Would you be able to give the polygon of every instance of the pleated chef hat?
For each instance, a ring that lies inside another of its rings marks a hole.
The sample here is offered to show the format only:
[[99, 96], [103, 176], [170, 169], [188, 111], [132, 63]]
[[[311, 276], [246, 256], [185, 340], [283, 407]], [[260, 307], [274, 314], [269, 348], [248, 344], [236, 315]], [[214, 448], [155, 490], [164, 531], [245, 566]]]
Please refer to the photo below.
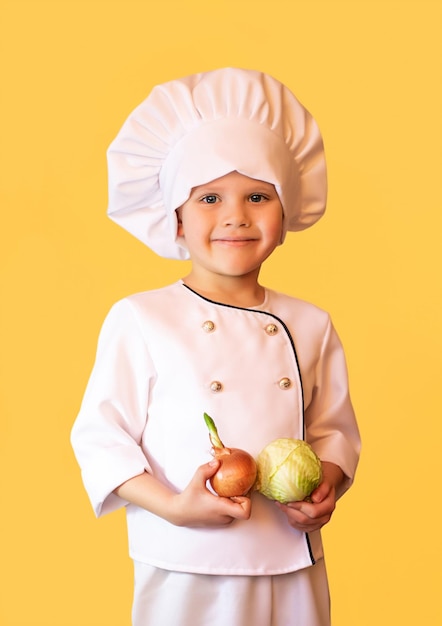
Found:
[[303, 230], [313, 224], [324, 214], [327, 190], [326, 170], [323, 143], [317, 124], [309, 113], [286, 87], [273, 77], [257, 71], [231, 68], [226, 68], [193, 75], [154, 87], [149, 96], [131, 113], [108, 150], [109, 190], [108, 216], [161, 256], [178, 259], [189, 258], [184, 240], [177, 236], [177, 220], [175, 210], [187, 200], [192, 189], [234, 171], [275, 185], [284, 211], [284, 232]]

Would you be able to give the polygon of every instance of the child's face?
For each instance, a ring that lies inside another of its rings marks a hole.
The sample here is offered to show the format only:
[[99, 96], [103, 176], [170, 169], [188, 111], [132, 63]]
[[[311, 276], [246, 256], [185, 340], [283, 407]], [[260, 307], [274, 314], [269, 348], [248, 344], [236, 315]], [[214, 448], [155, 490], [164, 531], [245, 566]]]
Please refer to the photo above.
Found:
[[192, 262], [193, 268], [218, 275], [232, 276], [241, 276], [259, 272], [262, 263], [280, 243], [282, 235], [283, 209], [275, 188], [271, 183], [255, 180], [234, 171], [207, 184], [193, 188], [189, 198], [178, 210], [178, 235], [184, 237]]

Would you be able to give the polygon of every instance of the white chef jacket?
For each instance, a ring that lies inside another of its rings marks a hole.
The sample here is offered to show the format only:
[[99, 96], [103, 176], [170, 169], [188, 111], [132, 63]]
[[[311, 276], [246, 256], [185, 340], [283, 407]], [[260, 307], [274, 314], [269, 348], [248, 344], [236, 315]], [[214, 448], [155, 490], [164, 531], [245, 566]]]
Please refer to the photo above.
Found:
[[298, 299], [266, 289], [265, 301], [260, 307], [248, 309], [209, 301], [179, 281], [167, 287], [130, 296], [114, 305], [106, 318], [99, 339], [96, 360], [71, 437], [83, 480], [97, 517], [126, 505], [130, 554], [133, 559], [164, 569], [205, 574], [269, 575], [291, 572], [311, 565], [323, 555], [319, 530], [307, 535], [289, 526], [285, 514], [261, 494], [252, 493], [252, 513], [249, 520], [235, 520], [229, 527], [201, 529], [178, 527], [114, 495], [114, 488], [146, 470], [178, 492], [187, 486], [198, 466], [210, 460], [210, 442], [202, 413], [212, 415], [225, 446], [243, 448], [255, 457], [270, 442], [279, 437], [306, 438], [321, 459], [339, 465], [347, 476], [342, 492], [352, 483], [358, 460], [360, 444], [359, 434], [349, 395], [344, 352], [327, 312]]

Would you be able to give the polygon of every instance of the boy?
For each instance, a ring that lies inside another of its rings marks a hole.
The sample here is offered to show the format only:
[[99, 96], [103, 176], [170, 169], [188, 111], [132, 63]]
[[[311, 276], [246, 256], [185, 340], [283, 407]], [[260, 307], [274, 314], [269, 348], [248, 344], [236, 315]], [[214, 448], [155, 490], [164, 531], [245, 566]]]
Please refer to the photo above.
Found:
[[[322, 140], [314, 120], [288, 89], [271, 77], [258, 72], [227, 68], [162, 84], [132, 113], [109, 150], [110, 216], [162, 256], [192, 260], [190, 274], [173, 285], [125, 298], [111, 309], [100, 336], [95, 366], [71, 438], [97, 516], [126, 505], [131, 553], [135, 565], [134, 626], [153, 624], [188, 626], [227, 624], [231, 626], [327, 626], [330, 622], [328, 590], [320, 532], [333, 513], [336, 501], [352, 483], [359, 453], [360, 439], [349, 395], [344, 354], [328, 315], [314, 306], [265, 288], [259, 281], [260, 266], [284, 239], [287, 231], [304, 229], [319, 219], [325, 209], [326, 181]], [[202, 413], [212, 414], [224, 441], [255, 456], [271, 441], [280, 437], [306, 438], [323, 462], [323, 480], [308, 502], [275, 504], [254, 491], [250, 497], [228, 499], [214, 495], [205, 483], [218, 469], [218, 461], [207, 462], [208, 436]]]

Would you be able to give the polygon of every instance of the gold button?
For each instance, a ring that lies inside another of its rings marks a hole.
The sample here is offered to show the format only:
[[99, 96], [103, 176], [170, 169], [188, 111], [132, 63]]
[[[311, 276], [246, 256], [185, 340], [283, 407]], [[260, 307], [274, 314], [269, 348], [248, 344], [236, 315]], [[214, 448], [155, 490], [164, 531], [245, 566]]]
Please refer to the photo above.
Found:
[[287, 389], [291, 387], [292, 383], [290, 379], [286, 377], [283, 377], [279, 382], [279, 387], [284, 390], [285, 389]]
[[212, 381], [210, 384], [210, 388], [212, 392], [216, 393], [222, 390], [222, 384], [218, 381]]
[[213, 321], [209, 320], [208, 320], [204, 322], [202, 326], [203, 330], [208, 333], [212, 332], [215, 328], [215, 325]]
[[265, 332], [269, 335], [274, 335], [278, 332], [278, 328], [275, 324], [271, 323], [265, 327]]

